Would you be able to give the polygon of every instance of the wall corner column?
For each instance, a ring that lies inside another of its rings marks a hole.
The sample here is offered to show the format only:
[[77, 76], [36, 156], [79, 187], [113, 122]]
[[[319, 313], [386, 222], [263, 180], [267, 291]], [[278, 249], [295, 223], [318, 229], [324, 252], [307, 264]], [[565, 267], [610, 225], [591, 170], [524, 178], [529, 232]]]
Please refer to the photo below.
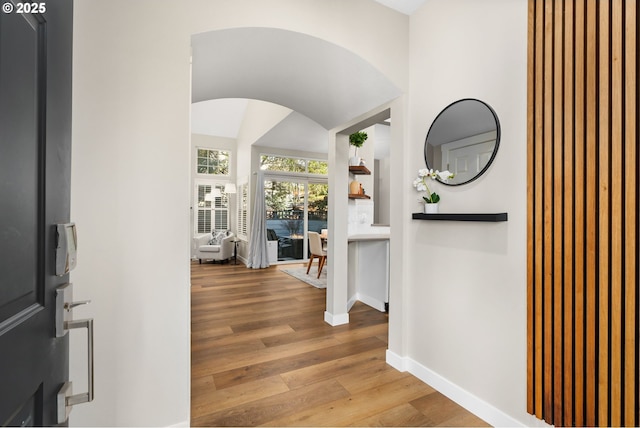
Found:
[[348, 168], [349, 146], [348, 135], [341, 134], [331, 131], [329, 135], [328, 154], [329, 178], [329, 200], [328, 227], [329, 233], [328, 248], [326, 310], [323, 319], [332, 326], [349, 323], [349, 317], [347, 303], [347, 292], [348, 270], [347, 264], [348, 254], [347, 228], [348, 222]]

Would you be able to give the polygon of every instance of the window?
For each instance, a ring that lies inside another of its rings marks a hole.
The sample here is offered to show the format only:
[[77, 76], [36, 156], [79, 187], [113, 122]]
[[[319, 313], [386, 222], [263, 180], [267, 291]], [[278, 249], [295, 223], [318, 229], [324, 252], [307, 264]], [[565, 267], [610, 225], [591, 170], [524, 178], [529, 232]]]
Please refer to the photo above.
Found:
[[[196, 189], [197, 207], [195, 215], [196, 233], [210, 233], [213, 229], [220, 230], [229, 230], [228, 201], [227, 195], [223, 192], [224, 188], [224, 184], [197, 184]], [[219, 193], [215, 192], [216, 188]]]
[[197, 159], [196, 166], [198, 174], [229, 176], [229, 165], [230, 153], [229, 151], [198, 148], [197, 151]]
[[262, 155], [261, 156], [261, 170], [311, 174], [328, 175], [328, 163], [325, 161], [308, 159], [304, 158], [276, 156], [274, 155]]
[[308, 168], [308, 173], [311, 174], [316, 174], [327, 175], [328, 173], [328, 164], [326, 161], [310, 160], [309, 160], [307, 164]]
[[247, 221], [248, 199], [248, 186], [246, 183], [238, 186], [239, 187], [238, 192], [239, 199], [237, 205], [238, 223], [238, 236], [240, 237], [247, 238]]

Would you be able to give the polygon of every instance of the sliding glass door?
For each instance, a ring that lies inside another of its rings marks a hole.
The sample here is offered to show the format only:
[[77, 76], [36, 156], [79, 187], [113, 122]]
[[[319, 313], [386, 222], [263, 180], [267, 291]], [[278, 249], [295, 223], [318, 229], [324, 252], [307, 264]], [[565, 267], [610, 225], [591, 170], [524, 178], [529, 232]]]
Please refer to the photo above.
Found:
[[267, 222], [267, 236], [269, 240], [278, 241], [278, 261], [308, 260], [308, 253], [307, 230], [319, 232], [327, 227], [327, 206], [328, 184], [319, 182], [311, 182], [307, 179], [265, 177], [265, 199]]
[[325, 182], [309, 182], [308, 187], [308, 223], [307, 230], [321, 233], [323, 229], [327, 229], [328, 207], [328, 184]]

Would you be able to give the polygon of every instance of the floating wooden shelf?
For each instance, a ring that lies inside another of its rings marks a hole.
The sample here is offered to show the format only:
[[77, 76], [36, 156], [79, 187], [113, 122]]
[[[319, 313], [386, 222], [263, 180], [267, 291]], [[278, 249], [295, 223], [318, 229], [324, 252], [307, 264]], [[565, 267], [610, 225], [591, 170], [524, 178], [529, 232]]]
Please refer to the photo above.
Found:
[[349, 166], [349, 170], [352, 174], [357, 175], [370, 175], [371, 173], [366, 166]]
[[429, 220], [452, 221], [464, 221], [487, 222], [504, 222], [508, 220], [508, 215], [505, 211], [504, 213], [438, 213], [434, 214], [414, 213], [412, 214], [412, 218], [418, 220]]
[[357, 194], [350, 194], [348, 195], [349, 199], [370, 199], [370, 197], [369, 195]]

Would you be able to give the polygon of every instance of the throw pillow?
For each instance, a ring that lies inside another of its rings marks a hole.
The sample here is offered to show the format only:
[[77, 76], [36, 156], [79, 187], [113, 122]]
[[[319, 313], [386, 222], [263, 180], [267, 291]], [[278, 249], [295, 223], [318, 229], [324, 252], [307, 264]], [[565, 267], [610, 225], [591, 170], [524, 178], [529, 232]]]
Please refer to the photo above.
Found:
[[212, 238], [209, 242], [209, 245], [219, 245], [223, 242], [222, 241], [226, 236], [226, 231], [215, 231], [215, 229], [212, 233]]

